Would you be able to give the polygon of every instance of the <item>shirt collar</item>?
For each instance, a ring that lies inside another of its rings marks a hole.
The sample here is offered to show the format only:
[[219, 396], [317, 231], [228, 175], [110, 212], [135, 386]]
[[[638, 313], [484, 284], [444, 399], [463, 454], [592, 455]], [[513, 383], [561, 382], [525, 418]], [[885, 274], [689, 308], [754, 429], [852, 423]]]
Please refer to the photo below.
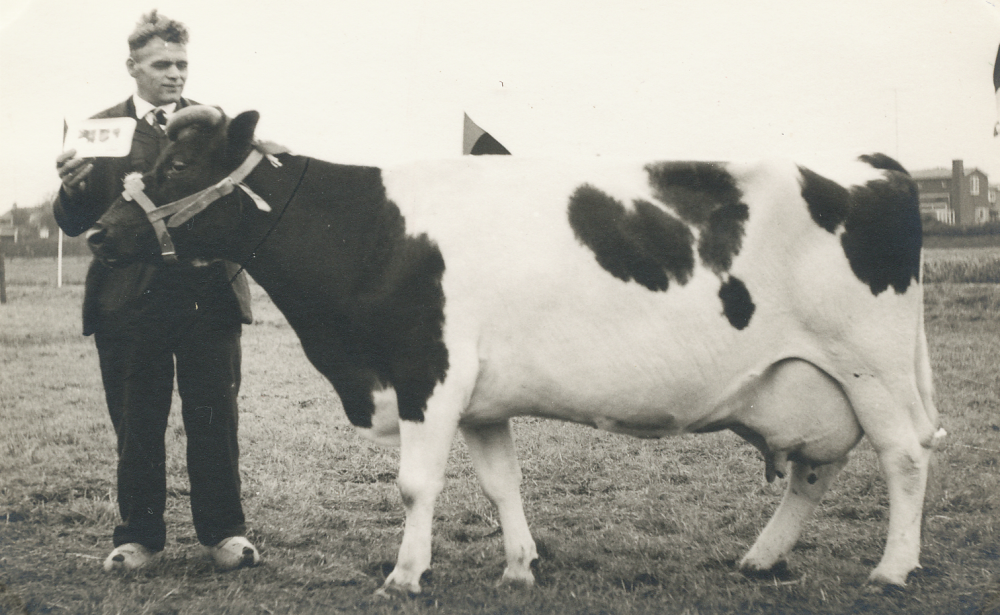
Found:
[[174, 112], [178, 103], [171, 103], [157, 107], [139, 96], [137, 93], [132, 96], [136, 112], [136, 117], [139, 119], [144, 119], [149, 112], [155, 109], [162, 109], [165, 111], [168, 119]]

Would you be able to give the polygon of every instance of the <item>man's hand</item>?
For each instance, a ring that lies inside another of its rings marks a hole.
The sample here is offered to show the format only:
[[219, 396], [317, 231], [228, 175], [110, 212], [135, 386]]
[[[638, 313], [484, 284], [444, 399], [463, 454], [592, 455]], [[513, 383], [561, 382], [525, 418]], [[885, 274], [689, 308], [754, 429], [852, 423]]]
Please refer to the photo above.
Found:
[[85, 189], [86, 185], [85, 179], [89, 175], [93, 168], [93, 163], [88, 159], [75, 158], [76, 152], [75, 148], [62, 153], [57, 157], [56, 166], [63, 188], [68, 195], [73, 195]]

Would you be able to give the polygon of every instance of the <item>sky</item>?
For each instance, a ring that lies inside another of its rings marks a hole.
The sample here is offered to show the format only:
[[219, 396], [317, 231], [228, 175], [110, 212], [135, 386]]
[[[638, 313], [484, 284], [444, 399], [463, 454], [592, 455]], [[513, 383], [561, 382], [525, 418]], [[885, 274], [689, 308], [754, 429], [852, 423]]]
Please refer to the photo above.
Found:
[[184, 96], [223, 108], [230, 116], [251, 108], [262, 113], [257, 136], [286, 145], [297, 153], [336, 162], [379, 165], [460, 155], [464, 112], [517, 156], [540, 158], [592, 156], [639, 158], [643, 160], [791, 158], [804, 162], [881, 151], [913, 170], [948, 166], [959, 157], [1000, 183], [1000, 139], [992, 136], [998, 113], [991, 75], [1000, 39], [1000, 0], [502, 0], [235, 1], [225, 0], [0, 0], [0, 211], [39, 204], [58, 187], [54, 161], [61, 149], [63, 119], [82, 119], [124, 100], [135, 90], [125, 68], [127, 38], [139, 16], [153, 8], [188, 25], [190, 72]]

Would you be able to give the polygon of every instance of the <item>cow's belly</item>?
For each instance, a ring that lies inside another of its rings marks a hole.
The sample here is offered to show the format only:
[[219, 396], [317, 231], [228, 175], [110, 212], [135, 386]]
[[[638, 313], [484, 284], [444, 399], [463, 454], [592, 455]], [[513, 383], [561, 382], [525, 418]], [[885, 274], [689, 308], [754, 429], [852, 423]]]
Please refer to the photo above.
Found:
[[464, 421], [488, 421], [523, 415], [531, 415], [591, 425], [610, 431], [650, 437], [657, 437], [685, 431], [690, 423], [706, 413], [712, 404], [711, 387], [705, 386], [702, 375], [656, 361], [644, 365], [612, 360], [610, 355], [592, 354], [584, 355], [568, 353], [552, 361], [546, 360], [546, 352], [523, 348], [520, 357], [498, 357], [482, 362], [478, 380], [463, 417]]
[[463, 422], [487, 422], [520, 415], [538, 416], [589, 425], [611, 432], [646, 438], [656, 438], [686, 433], [731, 429], [751, 442], [781, 471], [786, 459], [791, 458], [818, 465], [842, 459], [857, 443], [863, 433], [851, 406], [839, 385], [826, 373], [808, 361], [787, 357], [767, 364], [747, 367], [735, 375], [716, 373], [717, 381], [709, 383], [695, 377], [683, 381], [668, 377], [639, 380], [626, 388], [596, 376], [585, 382], [552, 381], [545, 378], [522, 379], [518, 394], [485, 371]]
[[695, 430], [712, 417], [729, 393], [760, 377], [772, 363], [787, 355], [761, 356], [752, 345], [738, 344], [723, 330], [709, 336], [702, 327], [697, 343], [690, 343], [688, 329], [676, 331], [665, 325], [638, 329], [619, 322], [615, 327], [609, 321], [601, 331], [574, 331], [573, 322], [547, 327], [540, 321], [539, 329], [524, 331], [529, 343], [520, 345], [484, 343], [477, 381], [463, 419], [469, 421], [486, 421], [521, 415], [532, 415], [592, 425], [605, 430], [645, 437], [657, 437]]

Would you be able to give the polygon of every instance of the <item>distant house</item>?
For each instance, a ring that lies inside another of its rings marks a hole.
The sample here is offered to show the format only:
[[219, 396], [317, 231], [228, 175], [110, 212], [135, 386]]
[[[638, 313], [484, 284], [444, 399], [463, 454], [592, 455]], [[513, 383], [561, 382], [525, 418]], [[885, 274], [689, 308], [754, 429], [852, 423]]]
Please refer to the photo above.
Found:
[[920, 195], [921, 216], [933, 218], [943, 223], [955, 225], [971, 225], [984, 224], [998, 218], [997, 201], [998, 186], [989, 184], [988, 177], [985, 173], [977, 168], [965, 169], [963, 160], [953, 160], [951, 169], [941, 168], [915, 171], [911, 174], [917, 182]]
[[19, 231], [19, 227], [14, 222], [14, 211], [16, 211], [16, 205], [15, 209], [0, 215], [0, 243], [11, 244], [17, 242]]
[[[48, 202], [34, 207], [24, 208], [15, 206], [10, 210], [0, 215], [0, 248], [7, 257], [56, 256], [59, 238], [58, 226], [54, 218], [51, 207]], [[87, 255], [88, 251], [84, 236], [74, 238], [64, 238], [64, 255]]]
[[0, 218], [0, 244], [9, 242], [10, 243], [16, 242], [17, 238], [17, 228], [12, 224]]
[[33, 240], [55, 238], [58, 228], [49, 208], [42, 206], [30, 208], [19, 208], [15, 204], [13, 208], [0, 216], [0, 226], [3, 230], [5, 240], [15, 243], [19, 243]]

